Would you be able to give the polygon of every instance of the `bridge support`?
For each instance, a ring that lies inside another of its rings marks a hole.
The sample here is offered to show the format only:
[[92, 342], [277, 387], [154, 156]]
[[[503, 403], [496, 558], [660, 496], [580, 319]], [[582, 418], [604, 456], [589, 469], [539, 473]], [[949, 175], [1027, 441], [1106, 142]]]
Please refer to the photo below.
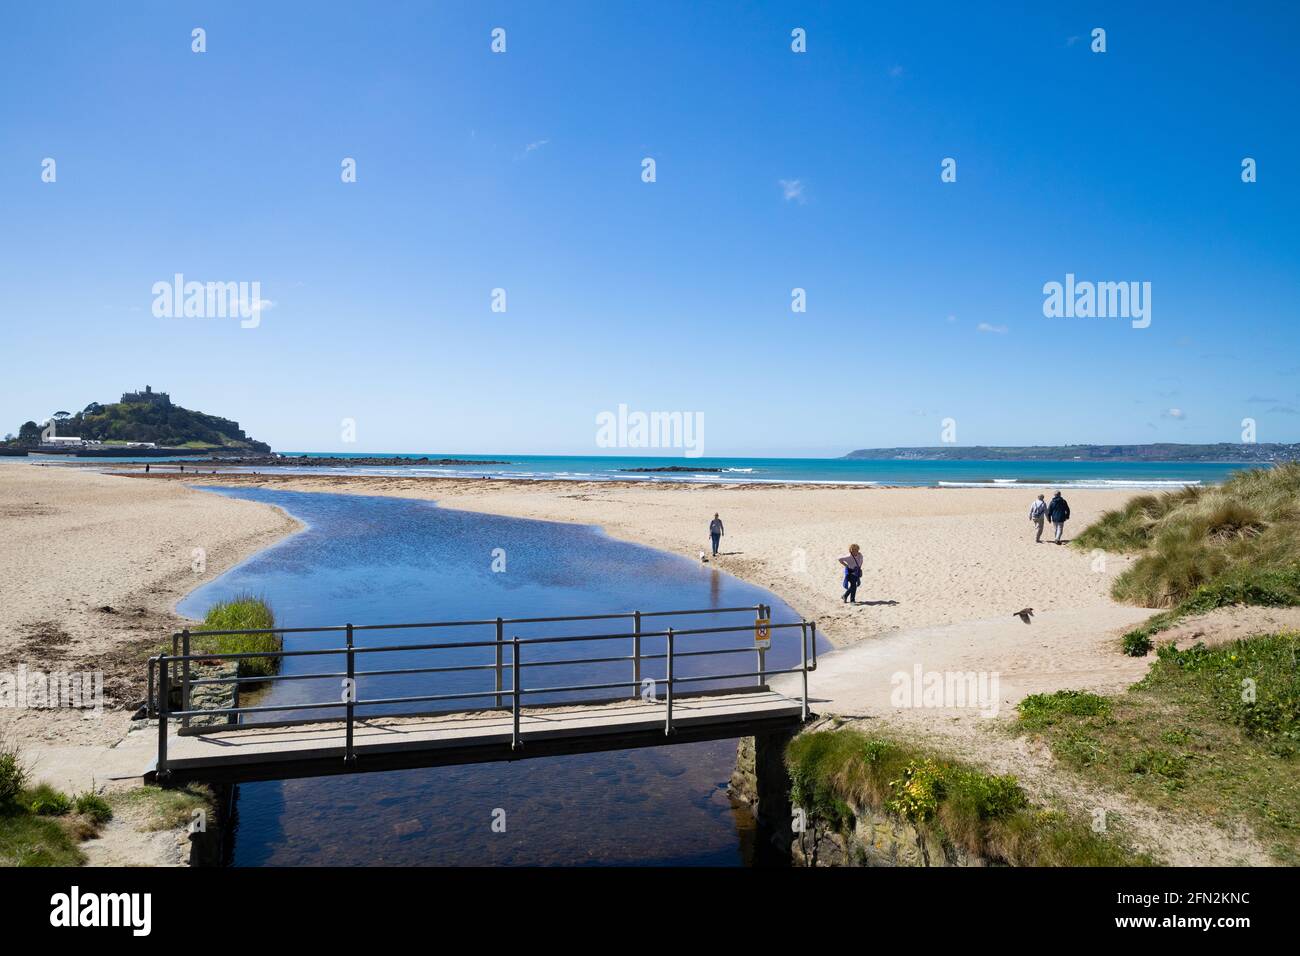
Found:
[[774, 848], [778, 859], [788, 860], [793, 836], [792, 819], [791, 783], [784, 759], [785, 748], [797, 733], [797, 728], [741, 738], [737, 752], [737, 763], [730, 782], [730, 793], [750, 806], [757, 823], [760, 844]]

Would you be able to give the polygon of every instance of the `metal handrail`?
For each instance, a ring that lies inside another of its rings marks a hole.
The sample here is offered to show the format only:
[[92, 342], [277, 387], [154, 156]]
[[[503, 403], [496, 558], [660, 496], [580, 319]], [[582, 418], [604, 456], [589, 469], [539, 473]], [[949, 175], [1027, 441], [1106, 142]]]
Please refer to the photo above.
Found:
[[187, 630], [193, 636], [226, 636], [279, 633], [345, 632], [350, 626], [353, 631], [482, 626], [495, 625], [499, 620], [504, 624], [556, 623], [571, 621], [628, 619], [635, 618], [751, 612], [770, 608], [761, 604], [741, 607], [692, 609], [649, 612], [621, 612], [609, 614], [522, 618], [497, 618], [480, 620], [358, 625], [336, 625], [312, 627], [272, 628], [229, 630]]
[[[457, 712], [470, 713], [501, 710], [506, 696], [512, 713], [512, 750], [523, 746], [519, 725], [523, 696], [632, 688], [634, 698], [647, 682], [656, 687], [660, 679], [642, 679], [643, 661], [665, 660], [665, 735], [674, 733], [673, 708], [676, 684], [754, 678], [765, 689], [769, 676], [802, 673], [802, 715], [808, 717], [807, 672], [815, 667], [815, 622], [804, 621], [773, 624], [766, 604], [749, 608], [655, 612], [546, 619], [515, 619], [512, 623], [529, 623], [632, 618], [635, 628], [630, 632], [503, 639], [504, 618], [471, 623], [497, 626], [496, 640], [359, 647], [353, 642], [355, 631], [434, 625], [346, 625], [324, 629], [264, 629], [218, 632], [182, 632], [173, 643], [186, 653], [151, 657], [148, 662], [149, 700], [158, 719], [158, 774], [166, 775], [168, 723], [179, 718], [183, 733], [189, 730], [193, 716], [227, 716], [237, 724], [243, 715], [346, 709], [345, 761], [355, 762], [354, 731], [357, 707], [494, 698], [496, 706], [464, 708]], [[779, 633], [800, 628], [801, 664], [776, 671], [766, 666], [765, 646], [677, 651], [677, 641], [702, 635], [751, 632], [758, 624], [642, 631], [641, 618], [685, 614], [730, 613], [754, 610], [768, 629], [768, 645]], [[495, 687], [486, 690], [364, 699], [357, 692], [359, 677], [463, 672], [495, 670]], [[345, 647], [255, 652], [195, 652], [191, 646], [193, 636], [308, 632], [317, 630], [342, 631], [346, 636]], [[347, 670], [257, 677], [192, 678], [191, 663], [274, 657], [280, 659], [329, 655], [346, 655]], [[343, 700], [271, 705], [239, 706], [239, 685], [329, 678], [346, 680]], [[356, 669], [356, 655], [475, 648], [494, 647], [496, 663], [367, 670]], [[523, 668], [627, 663], [633, 663], [633, 679], [537, 687], [523, 687]], [[632, 639], [633, 655], [522, 661], [523, 645], [560, 644], [621, 639]], [[733, 673], [678, 676], [674, 664], [678, 658], [747, 653], [757, 652], [757, 668]], [[190, 689], [196, 685], [231, 683], [235, 689], [234, 707], [195, 710], [190, 704]], [[646, 638], [665, 638], [665, 653], [641, 654], [641, 642]], [[252, 725], [261, 728], [319, 722], [328, 718], [319, 716]], [[503, 688], [503, 646], [511, 645], [511, 687]], [[169, 691], [177, 675], [182, 680], [181, 708], [172, 708]], [[561, 702], [552, 706], [593, 705], [618, 701], [614, 699]], [[392, 716], [427, 716], [448, 712], [437, 710]], [[814, 641], [810, 668], [808, 641]], [[157, 674], [157, 699], [152, 699]]]

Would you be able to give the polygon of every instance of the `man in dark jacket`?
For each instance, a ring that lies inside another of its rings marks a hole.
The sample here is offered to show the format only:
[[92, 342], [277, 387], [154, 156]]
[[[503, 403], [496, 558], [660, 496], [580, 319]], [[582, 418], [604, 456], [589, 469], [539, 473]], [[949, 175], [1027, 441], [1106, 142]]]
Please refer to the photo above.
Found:
[[1064, 523], [1070, 518], [1070, 511], [1068, 503], [1057, 490], [1047, 509], [1047, 518], [1053, 524], [1055, 543], [1059, 546], [1062, 542]]

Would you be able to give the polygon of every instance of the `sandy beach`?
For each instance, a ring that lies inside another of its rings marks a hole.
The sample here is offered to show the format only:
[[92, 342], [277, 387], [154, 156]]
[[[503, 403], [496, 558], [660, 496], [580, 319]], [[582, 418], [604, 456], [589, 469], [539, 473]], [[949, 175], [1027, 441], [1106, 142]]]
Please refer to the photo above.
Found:
[[[1048, 754], [1009, 740], [987, 716], [1008, 718], [1024, 694], [1070, 687], [1112, 693], [1142, 677], [1149, 662], [1118, 654], [1117, 637], [1151, 612], [1113, 603], [1107, 588], [1126, 560], [1036, 541], [1026, 513], [1034, 493], [1007, 489], [832, 488], [298, 475], [111, 475], [85, 469], [0, 465], [0, 557], [11, 596], [3, 611], [5, 665], [103, 667], [114, 705], [128, 708], [140, 691], [129, 681], [143, 659], [179, 623], [172, 606], [190, 589], [293, 530], [297, 523], [273, 507], [202, 492], [190, 483], [427, 499], [445, 507], [523, 518], [594, 525], [617, 538], [700, 560], [711, 516], [718, 511], [726, 526], [720, 554], [708, 566], [770, 590], [818, 626], [835, 647], [809, 682], [816, 712], [855, 722], [884, 722], [1020, 778], [1031, 791], [1069, 795], [1082, 804], [1107, 807], [1138, 823], [1139, 834], [1166, 859], [1194, 862], [1210, 859], [1267, 860], [1246, 838], [1185, 821], [1174, 827], [1118, 797], [1083, 790], [1060, 773]], [[128, 711], [117, 709], [96, 722], [41, 712], [2, 717], [9, 732], [40, 757], [42, 775], [61, 785], [147, 757], [147, 746], [114, 746], [126, 735]], [[916, 669], [996, 673], [1000, 681], [991, 716], [974, 709], [899, 709], [891, 699], [892, 676]], [[1075, 490], [1066, 538], [1126, 500], [1131, 491]], [[860, 545], [867, 560], [857, 606], [842, 603], [838, 560], [852, 542]], [[190, 556], [196, 546], [206, 550], [206, 570], [194, 573]], [[1029, 625], [1013, 613], [1028, 606], [1035, 610]], [[634, 582], [628, 589], [629, 606], [637, 605]]]
[[[719, 557], [710, 566], [774, 591], [802, 614], [815, 620], [836, 646], [849, 646], [875, 634], [907, 628], [936, 626], [1004, 614], [1032, 605], [1038, 613], [1112, 606], [1106, 590], [1125, 560], [1111, 555], [1099, 569], [1090, 556], [1047, 543], [1035, 544], [1027, 510], [1034, 493], [999, 489], [830, 488], [795, 485], [713, 485], [554, 481], [475, 480], [329, 475], [183, 475], [154, 473], [146, 480], [152, 483], [189, 482], [413, 498], [437, 501], [440, 506], [516, 517], [594, 525], [614, 537], [697, 559], [700, 551], [709, 551], [708, 522], [717, 511], [727, 526]], [[1069, 494], [1073, 513], [1066, 537], [1128, 499], [1133, 492], [1081, 490]], [[842, 605], [838, 561], [852, 543], [860, 544], [866, 560], [858, 607]]]
[[38, 773], [53, 784], [81, 789], [94, 769], [74, 748], [114, 745], [125, 735], [131, 711], [144, 697], [144, 661], [183, 620], [172, 609], [189, 591], [299, 527], [299, 523], [273, 507], [203, 493], [179, 484], [146, 484], [82, 469], [67, 469], [0, 460], [0, 574], [6, 599], [0, 604], [0, 670], [11, 673], [24, 664], [29, 670], [102, 671], [105, 708], [101, 717], [86, 718], [68, 709], [0, 710], [0, 732], [20, 742], [28, 755], [38, 758]]

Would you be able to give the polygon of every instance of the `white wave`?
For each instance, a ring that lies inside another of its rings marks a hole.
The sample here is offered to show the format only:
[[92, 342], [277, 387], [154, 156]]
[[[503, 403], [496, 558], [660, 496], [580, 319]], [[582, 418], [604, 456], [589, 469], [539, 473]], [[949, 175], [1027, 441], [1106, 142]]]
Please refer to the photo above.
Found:
[[1174, 489], [1190, 486], [1200, 486], [1201, 480], [1131, 479], [1072, 479], [1054, 482], [1034, 482], [1028, 481], [1009, 484], [984, 481], [963, 482], [949, 481], [937, 481], [938, 487], [957, 488], [994, 488], [1035, 490], [1040, 489], [1080, 489], [1084, 490], [1133, 489]]

